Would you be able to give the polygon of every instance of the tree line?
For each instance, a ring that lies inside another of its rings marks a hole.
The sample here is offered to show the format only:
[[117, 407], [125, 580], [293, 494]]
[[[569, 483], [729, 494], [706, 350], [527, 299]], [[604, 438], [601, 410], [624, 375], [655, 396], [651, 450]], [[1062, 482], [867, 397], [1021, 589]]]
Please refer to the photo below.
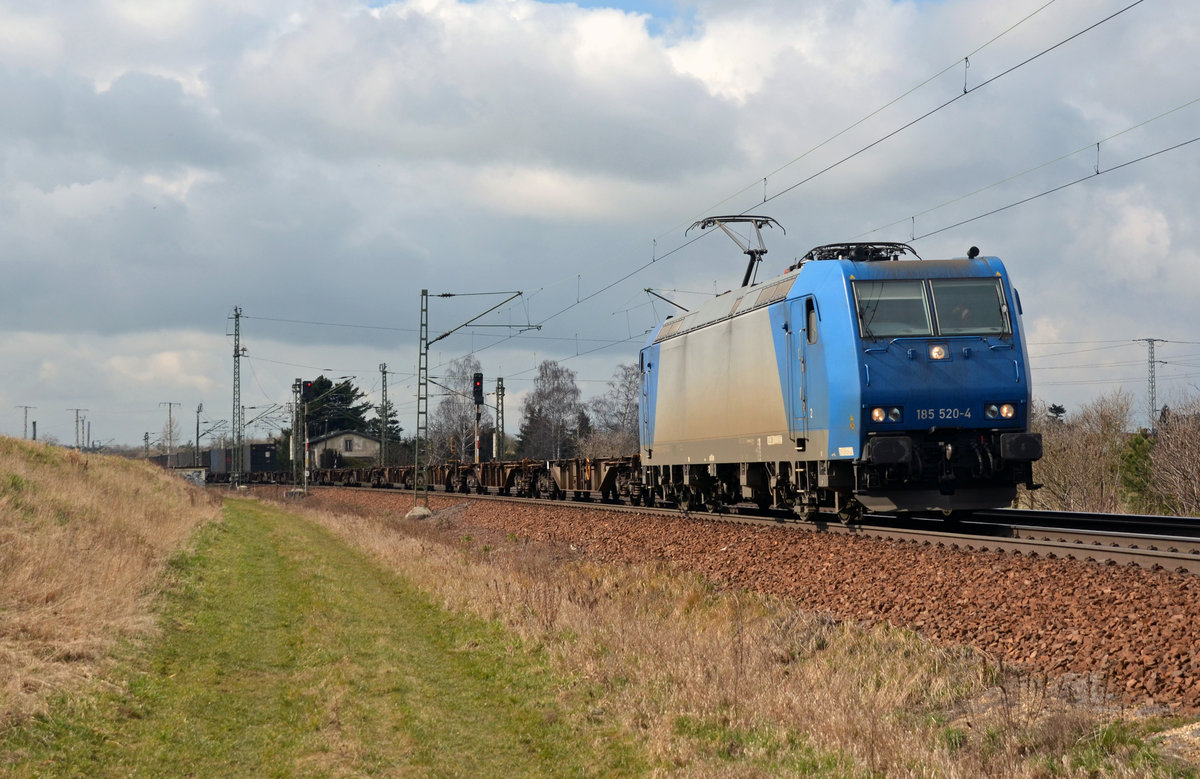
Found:
[[[556, 459], [580, 456], [589, 458], [633, 455], [638, 449], [637, 427], [639, 372], [635, 364], [618, 365], [604, 393], [589, 402], [583, 401], [575, 372], [551, 359], [540, 363], [532, 389], [519, 409], [506, 408], [506, 418], [516, 422], [514, 436], [509, 422], [502, 438], [497, 431], [494, 394], [489, 394], [480, 410], [479, 430], [481, 459]], [[367, 394], [348, 380], [336, 382], [323, 376], [313, 379], [307, 426], [309, 438], [337, 432], [358, 432], [387, 442], [387, 464], [412, 465], [416, 433], [402, 428], [394, 405], [390, 400], [381, 407], [365, 400]], [[430, 380], [430, 412], [428, 424], [427, 457], [431, 463], [474, 459], [476, 410], [473, 394], [473, 375], [483, 372], [477, 358], [469, 355], [450, 362], [444, 371]], [[285, 470], [291, 467], [290, 449], [292, 429], [283, 428], [278, 444], [279, 465]], [[323, 468], [347, 463], [318, 463]]]
[[[589, 403], [583, 402], [575, 372], [553, 360], [546, 360], [539, 365], [532, 389], [515, 415], [506, 407], [506, 419], [519, 420], [514, 437], [508, 422], [502, 440], [497, 433], [494, 394], [482, 408], [480, 422], [481, 460], [500, 459], [557, 459], [573, 457], [600, 457], [632, 455], [638, 450], [637, 403], [640, 376], [636, 365], [622, 364], [617, 367], [604, 393]], [[430, 415], [429, 426], [430, 451], [433, 461], [474, 458], [475, 405], [472, 396], [473, 374], [482, 372], [479, 361], [471, 355], [450, 362], [438, 385], [442, 394]]]
[[1069, 413], [1060, 405], [1035, 404], [1030, 427], [1043, 435], [1044, 457], [1034, 465], [1035, 480], [1044, 486], [1039, 490], [1021, 494], [1020, 507], [1052, 510], [1200, 516], [1200, 396], [1189, 392], [1161, 410], [1153, 430], [1144, 428], [1131, 433], [1132, 396], [1117, 388]]

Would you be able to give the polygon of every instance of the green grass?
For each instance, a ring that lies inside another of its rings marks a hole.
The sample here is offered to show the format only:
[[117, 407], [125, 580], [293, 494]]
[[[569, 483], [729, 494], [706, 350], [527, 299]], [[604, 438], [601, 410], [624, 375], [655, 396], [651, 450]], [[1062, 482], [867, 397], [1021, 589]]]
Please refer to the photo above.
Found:
[[719, 719], [701, 719], [689, 716], [679, 716], [675, 722], [675, 735], [693, 739], [703, 745], [701, 750], [708, 759], [744, 770], [749, 765], [764, 775], [805, 776], [853, 776], [855, 767], [852, 759], [826, 752], [820, 752], [809, 745], [806, 736], [787, 729], [754, 728], [749, 730], [733, 727]]
[[150, 646], [128, 652], [116, 677], [125, 681], [118, 689], [58, 701], [51, 713], [8, 731], [0, 740], [0, 770], [19, 775], [264, 776], [387, 774], [496, 776], [641, 774], [648, 764], [629, 739], [577, 713], [586, 696], [550, 675], [538, 654], [527, 651], [495, 625], [445, 612], [403, 579], [384, 570], [312, 524], [269, 506], [244, 499], [226, 503], [225, 522], [205, 529], [195, 552], [173, 561], [174, 584], [164, 606], [162, 635]]

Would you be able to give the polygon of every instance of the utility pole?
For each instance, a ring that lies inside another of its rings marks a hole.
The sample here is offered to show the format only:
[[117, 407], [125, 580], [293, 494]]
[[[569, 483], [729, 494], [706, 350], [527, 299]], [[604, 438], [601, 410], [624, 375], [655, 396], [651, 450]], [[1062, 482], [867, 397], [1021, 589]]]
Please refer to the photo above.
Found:
[[498, 377], [496, 385], [496, 405], [497, 413], [496, 430], [494, 431], [493, 454], [493, 459], [503, 459], [504, 453], [500, 450], [506, 446], [504, 414], [504, 402], [505, 392], [504, 381], [502, 377]]
[[85, 412], [89, 409], [78, 408], [66, 409], [75, 413], [75, 448], [77, 452], [80, 448], [80, 412]]
[[203, 410], [203, 403], [199, 403], [196, 409], [196, 428], [194, 452], [194, 460], [193, 467], [201, 467], [200, 456], [200, 415]]
[[236, 489], [241, 484], [243, 469], [243, 439], [244, 413], [241, 401], [240, 376], [240, 360], [245, 351], [240, 344], [240, 329], [241, 307], [234, 306], [234, 317], [233, 382], [233, 415], [232, 419], [233, 427], [233, 450], [230, 483], [232, 489]]
[[[414, 501], [413, 510], [406, 515], [411, 518], [430, 516], [430, 487], [427, 483], [423, 458], [427, 447], [428, 407], [430, 400], [430, 347], [447, 336], [476, 322], [510, 301], [520, 297], [524, 292], [490, 292], [466, 293], [472, 295], [510, 295], [487, 310], [446, 331], [430, 341], [430, 289], [421, 289], [421, 323], [419, 352], [416, 364], [416, 443], [413, 453], [416, 464], [413, 482]], [[514, 328], [521, 325], [497, 324], [493, 325], [475, 325], [483, 328]], [[438, 298], [458, 298], [462, 293], [443, 292], [438, 294]], [[540, 330], [542, 325], [524, 325], [524, 329]], [[414, 504], [424, 501], [424, 509]]]
[[301, 453], [300, 443], [301, 425], [301, 392], [302, 382], [300, 378], [296, 378], [292, 386], [293, 398], [293, 412], [291, 442], [291, 456], [293, 477], [292, 481], [293, 487], [299, 482], [299, 472]]
[[36, 409], [37, 407], [26, 405], [17, 405], [16, 408], [24, 409], [24, 421], [23, 438], [28, 440], [28, 431], [29, 411], [32, 409]]
[[166, 464], [169, 469], [171, 466], [171, 460], [173, 453], [173, 407], [182, 405], [178, 402], [160, 402], [158, 406], [167, 406], [168, 410], [168, 424], [166, 433], [167, 447], [167, 459]]
[[[416, 436], [414, 446], [414, 508], [409, 514], [416, 518], [429, 516], [427, 475], [425, 468], [423, 445], [427, 436], [428, 374], [428, 349], [429, 345], [428, 322], [428, 289], [422, 289], [420, 300], [419, 351], [418, 362], [418, 391]], [[423, 507], [416, 504], [423, 503]]]
[[1155, 359], [1155, 343], [1167, 343], [1166, 339], [1145, 338], [1133, 340], [1145, 342], [1148, 347], [1148, 430], [1152, 436], [1155, 432], [1159, 413], [1156, 395], [1156, 365], [1166, 363]]
[[149, 433], [145, 431], [143, 440], [144, 446], [144, 455], [145, 459], [149, 459], [150, 455], [150, 440]]
[[382, 467], [387, 465], [387, 446], [389, 431], [389, 422], [387, 416], [389, 410], [387, 399], [387, 364], [382, 362], [379, 366], [381, 373], [381, 399], [379, 415], [381, 424], [380, 433], [380, 459], [379, 464]]

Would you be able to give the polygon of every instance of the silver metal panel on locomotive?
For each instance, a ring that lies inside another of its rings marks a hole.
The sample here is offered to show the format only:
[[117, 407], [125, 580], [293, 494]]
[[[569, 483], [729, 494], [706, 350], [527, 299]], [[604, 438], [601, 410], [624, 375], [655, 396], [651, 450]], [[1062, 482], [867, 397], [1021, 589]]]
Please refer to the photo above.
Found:
[[999, 258], [971, 255], [967, 258], [930, 261], [902, 258], [914, 251], [902, 244], [843, 244], [816, 248], [780, 277], [725, 293], [693, 312], [667, 319], [649, 337], [641, 353], [640, 449], [644, 500], [712, 510], [748, 500], [764, 508], [787, 508], [803, 516], [834, 509], [845, 519], [855, 519], [864, 511], [951, 511], [1010, 506], [1021, 483], [1033, 490], [1032, 463], [1041, 457], [1041, 436], [1028, 432], [1031, 394], [1019, 299]]

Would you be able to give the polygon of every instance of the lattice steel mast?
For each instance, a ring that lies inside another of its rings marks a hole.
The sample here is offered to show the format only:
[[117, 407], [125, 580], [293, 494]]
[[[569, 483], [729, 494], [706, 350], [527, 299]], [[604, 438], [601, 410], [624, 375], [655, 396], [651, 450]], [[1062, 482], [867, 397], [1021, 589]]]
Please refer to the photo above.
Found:
[[240, 360], [244, 352], [240, 345], [240, 328], [241, 308], [235, 306], [234, 315], [233, 386], [232, 430], [233, 438], [233, 447], [230, 482], [232, 488], [236, 489], [240, 485], [244, 469], [242, 448], [243, 444], [244, 413], [241, 401], [240, 374]]

